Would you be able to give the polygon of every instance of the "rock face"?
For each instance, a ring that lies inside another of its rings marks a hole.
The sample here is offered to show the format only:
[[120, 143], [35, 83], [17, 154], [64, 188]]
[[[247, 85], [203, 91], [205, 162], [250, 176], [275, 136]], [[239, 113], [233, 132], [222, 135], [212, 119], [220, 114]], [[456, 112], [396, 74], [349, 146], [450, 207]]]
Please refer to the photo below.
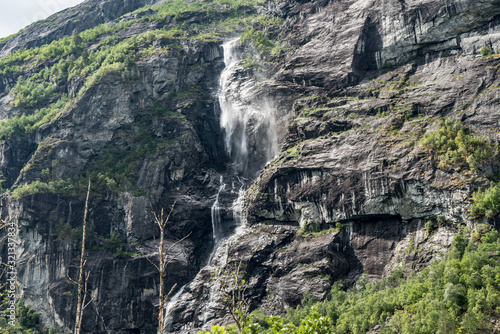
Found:
[[[150, 0], [94, 0], [90, 1], [86, 1], [76, 6], [52, 15], [47, 19], [35, 22], [4, 43], [0, 43], [0, 56], [5, 56], [20, 49], [37, 47], [47, 44], [64, 36], [75, 34], [95, 27], [100, 24], [110, 22], [147, 5], [155, 4], [160, 1]], [[46, 3], [44, 9], [52, 11], [58, 7], [59, 3]], [[133, 14], [127, 18], [138, 16]]]
[[[218, 119], [214, 113], [219, 75], [223, 67], [223, 53], [220, 43], [184, 40], [171, 52], [154, 55], [135, 63], [136, 79], [124, 81], [120, 75], [109, 75], [87, 91], [52, 122], [22, 139], [9, 139], [3, 142], [1, 167], [8, 186], [14, 188], [46, 179], [47, 170], [53, 180], [76, 179], [94, 166], [101, 168], [103, 156], [116, 157], [116, 164], [126, 161], [136, 183], [135, 189], [103, 192], [101, 181], [93, 180], [89, 217], [91, 236], [98, 238], [90, 246], [87, 268], [90, 273], [88, 298], [93, 298], [92, 307], [86, 308], [84, 332], [153, 332], [156, 328], [158, 273], [149, 260], [156, 260], [159, 230], [155, 224], [152, 210], [158, 211], [176, 203], [168, 236], [170, 243], [192, 232], [190, 239], [176, 246], [172, 254], [177, 256], [170, 266], [166, 284], [170, 287], [195, 275], [199, 266], [205, 262], [212, 247], [210, 210], [219, 185], [219, 174], [224, 172], [225, 155]], [[41, 314], [45, 326], [58, 328], [59, 332], [71, 332], [76, 308], [75, 285], [69, 281], [78, 277], [79, 237], [77, 231], [83, 220], [83, 197], [70, 195], [60, 188], [61, 193], [32, 195], [18, 200], [9, 199], [6, 203], [8, 218], [19, 223], [18, 237], [23, 242], [17, 250], [19, 261], [25, 262], [18, 275], [24, 302]], [[20, 110], [11, 104], [13, 93], [6, 89], [1, 107], [7, 118]], [[118, 233], [123, 249], [106, 247], [113, 233]], [[74, 231], [67, 234], [61, 233], [65, 224]], [[155, 145], [153, 151], [145, 145]], [[200, 93], [189, 94], [193, 89]], [[69, 82], [67, 89], [74, 89]]]
[[[181, 331], [229, 321], [222, 293], [204, 282], [222, 267], [231, 269], [241, 261], [248, 282], [247, 297], [252, 303], [269, 313], [282, 313], [286, 308], [298, 306], [303, 296], [312, 295], [319, 300], [326, 297], [333, 282], [339, 280], [351, 285], [364, 273], [371, 279], [381, 278], [399, 268], [418, 269], [444, 253], [450, 244], [457, 224], [475, 224], [468, 214], [471, 193], [481, 185], [487, 172], [498, 167], [498, 161], [490, 160], [474, 172], [459, 168], [438, 169], [435, 157], [419, 143], [424, 134], [437, 128], [437, 118], [444, 117], [459, 120], [474, 133], [485, 136], [498, 143], [499, 120], [494, 111], [498, 100], [498, 59], [483, 60], [478, 54], [481, 47], [498, 48], [497, 6], [495, 2], [477, 4], [473, 2], [448, 3], [424, 1], [410, 4], [397, 1], [343, 1], [339, 2], [285, 2], [268, 4], [268, 11], [285, 19], [282, 29], [277, 34], [279, 41], [293, 50], [286, 52], [268, 81], [261, 84], [267, 88], [276, 105], [289, 106], [294, 119], [287, 129], [280, 156], [269, 164], [249, 189], [246, 196], [248, 231], [229, 240], [210, 268], [205, 268], [185, 290], [175, 311]], [[475, 21], [464, 18], [482, 5], [491, 7], [491, 16], [483, 15]], [[423, 228], [434, 224], [440, 228]], [[222, 283], [231, 278], [221, 276]]]
[[[76, 278], [84, 200], [78, 190], [90, 175], [94, 176], [89, 217], [92, 239], [88, 251], [89, 295], [93, 300], [85, 311], [84, 332], [95, 333], [154, 333], [157, 310], [158, 275], [150, 261], [155, 261], [158, 233], [152, 211], [175, 206], [167, 234], [169, 245], [192, 232], [189, 238], [172, 248], [176, 257], [168, 269], [167, 288], [184, 286], [183, 291], [171, 305], [171, 331], [188, 332], [230, 321], [219, 286], [240, 262], [248, 285], [245, 293], [252, 306], [274, 315], [298, 305], [304, 297], [327, 298], [333, 282], [341, 280], [350, 287], [362, 276], [376, 280], [398, 269], [419, 269], [446, 252], [458, 224], [477, 224], [469, 215], [471, 194], [488, 183], [499, 167], [498, 150], [472, 170], [460, 165], [439, 166], [438, 158], [420, 143], [425, 134], [439, 128], [439, 118], [458, 120], [469, 132], [499, 143], [499, 57], [482, 58], [479, 51], [500, 49], [500, 1], [441, 1], [354, 0], [350, 1], [294, 1], [268, 2], [256, 9], [244, 7], [244, 13], [260, 12], [281, 22], [272, 28], [255, 23], [277, 47], [272, 53], [252, 39], [234, 44], [232, 64], [227, 59], [229, 50], [221, 45], [237, 36], [181, 37], [174, 35], [153, 40], [127, 70], [134, 74], [108, 73], [87, 89], [84, 78], [77, 76], [56, 87], [70, 95], [73, 101], [49, 122], [22, 136], [6, 136], [0, 146], [0, 169], [10, 192], [5, 199], [6, 216], [19, 224], [17, 257], [24, 263], [18, 274], [24, 302], [40, 313], [45, 327], [56, 327], [59, 332], [72, 332], [76, 307], [76, 288], [67, 277]], [[52, 18], [43, 28], [36, 23], [0, 46], [4, 56], [18, 49], [34, 47], [105, 22], [115, 23], [153, 14], [148, 11], [129, 13], [154, 1], [91, 1]], [[15, 106], [17, 77], [33, 77], [42, 65], [0, 75], [0, 115], [4, 120], [33, 110]], [[135, 23], [117, 34], [123, 38], [164, 26], [205, 24], [210, 11]], [[58, 181], [56, 188], [14, 197], [24, 186]], [[111, 33], [85, 47], [97, 48]], [[232, 127], [225, 121], [224, 110], [233, 118]], [[127, 182], [115, 185], [114, 173]], [[243, 199], [245, 220], [240, 222]], [[218, 87], [227, 87], [222, 99]]]

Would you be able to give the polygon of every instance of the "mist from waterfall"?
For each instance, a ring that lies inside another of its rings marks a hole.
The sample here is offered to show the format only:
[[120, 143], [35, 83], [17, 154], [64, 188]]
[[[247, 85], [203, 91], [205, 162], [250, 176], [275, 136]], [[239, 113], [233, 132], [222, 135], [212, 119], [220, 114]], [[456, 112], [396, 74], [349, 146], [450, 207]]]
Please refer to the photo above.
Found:
[[211, 209], [214, 246], [212, 253], [209, 258], [209, 265], [217, 248], [223, 238], [228, 236], [223, 234], [228, 230], [223, 228], [219, 211], [220, 199], [221, 192], [226, 190], [238, 194], [238, 198], [233, 202], [231, 208], [236, 226], [243, 225], [244, 201], [245, 191], [248, 182], [252, 181], [260, 169], [278, 153], [278, 148], [275, 127], [274, 113], [269, 102], [265, 99], [256, 97], [256, 86], [253, 78], [240, 80], [236, 77], [244, 69], [239, 65], [241, 60], [240, 43], [240, 37], [225, 42], [222, 46], [224, 53], [224, 61], [225, 67], [220, 76], [218, 98], [220, 106], [220, 125], [224, 135], [225, 149], [231, 160], [231, 168], [230, 173], [234, 179], [227, 190], [222, 175], [220, 179], [220, 186], [214, 203]]
[[249, 179], [255, 178], [259, 170], [269, 161], [277, 155], [278, 151], [277, 137], [275, 131], [275, 122], [273, 110], [270, 102], [256, 94], [255, 80], [234, 80], [234, 75], [239, 75], [239, 71], [244, 70], [239, 66], [240, 60], [240, 39], [236, 38], [223, 44], [225, 68], [222, 73], [220, 79], [219, 102], [221, 111], [220, 120], [220, 126], [224, 133], [225, 147], [237, 175]]

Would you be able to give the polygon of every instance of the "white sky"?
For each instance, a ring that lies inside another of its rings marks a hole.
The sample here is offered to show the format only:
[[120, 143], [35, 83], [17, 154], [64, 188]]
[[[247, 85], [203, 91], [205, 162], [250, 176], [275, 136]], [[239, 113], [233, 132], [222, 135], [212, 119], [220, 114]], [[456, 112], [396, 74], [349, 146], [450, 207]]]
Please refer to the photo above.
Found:
[[84, 1], [85, 0], [0, 0], [0, 38], [15, 33], [24, 27], [34, 22], [45, 18], [68, 7], [74, 6]]

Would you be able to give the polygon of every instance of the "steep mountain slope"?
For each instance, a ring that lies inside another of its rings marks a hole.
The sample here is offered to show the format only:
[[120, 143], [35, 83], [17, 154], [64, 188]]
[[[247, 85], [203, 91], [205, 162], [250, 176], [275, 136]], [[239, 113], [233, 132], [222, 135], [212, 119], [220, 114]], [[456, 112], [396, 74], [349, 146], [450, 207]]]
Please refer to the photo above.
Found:
[[230, 320], [218, 287], [224, 275], [213, 281], [212, 276], [241, 262], [252, 307], [276, 314], [299, 304], [306, 292], [324, 300], [337, 279], [351, 285], [364, 273], [376, 280], [407, 264], [406, 270], [423, 267], [446, 252], [458, 224], [498, 223], [498, 211], [486, 218], [469, 215], [473, 193], [498, 180], [499, 90], [500, 6], [500, 1], [288, 1], [263, 3], [211, 1], [187, 2], [172, 0], [138, 9], [154, 2], [93, 0], [29, 27], [3, 44], [0, 59], [1, 171], [4, 179], [6, 218], [18, 224], [19, 283], [24, 303], [41, 313], [43, 326], [70, 333], [74, 321], [76, 287], [68, 280], [77, 276], [78, 244], [87, 179], [92, 179], [88, 265], [90, 273], [89, 292], [93, 300], [85, 312], [83, 331], [97, 333], [148, 333], [155, 332], [157, 273], [149, 260], [156, 258], [157, 231], [152, 212], [176, 204], [167, 235], [170, 244], [191, 232], [191, 236], [173, 249], [178, 256], [170, 265], [166, 288], [185, 286], [172, 305], [172, 331], [187, 331]]
[[[333, 3], [268, 3], [269, 12], [286, 19], [278, 36], [284, 55], [277, 65], [272, 63], [270, 79], [262, 83], [277, 106], [290, 110], [295, 118], [288, 128], [280, 156], [265, 169], [247, 192], [247, 217], [250, 230], [228, 242], [228, 254], [221, 254], [214, 267], [204, 269], [190, 286], [185, 289], [177, 310], [180, 323], [189, 319], [196, 328], [211, 318], [217, 323], [224, 317], [229, 321], [222, 294], [205, 283], [220, 267], [233, 268], [240, 260], [246, 271], [249, 298], [267, 312], [279, 313], [298, 304], [305, 293], [312, 293], [318, 300], [328, 296], [332, 282], [341, 279], [349, 285], [366, 272], [369, 278], [381, 278], [406, 264], [406, 270], [421, 268], [444, 253], [450, 244], [457, 225], [464, 224], [473, 226], [482, 220], [472, 219], [469, 213], [472, 192], [498, 179], [498, 58], [485, 59], [478, 53], [498, 48], [497, 2], [481, 3], [489, 8], [481, 11], [474, 2], [444, 3], [424, 1], [408, 5], [404, 2], [341, 1]], [[464, 19], [465, 13], [476, 13], [480, 16], [470, 22]], [[448, 146], [433, 143], [448, 141], [454, 143]], [[441, 119], [455, 120], [441, 125]]]

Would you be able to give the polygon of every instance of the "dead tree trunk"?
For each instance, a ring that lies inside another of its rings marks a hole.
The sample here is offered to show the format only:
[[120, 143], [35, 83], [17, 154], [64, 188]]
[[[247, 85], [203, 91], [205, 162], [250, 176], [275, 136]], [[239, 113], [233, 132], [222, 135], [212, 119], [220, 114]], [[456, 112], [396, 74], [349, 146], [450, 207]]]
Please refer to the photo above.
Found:
[[167, 319], [169, 315], [167, 311], [167, 302], [176, 285], [173, 286], [168, 293], [165, 293], [165, 279], [167, 266], [177, 257], [171, 254], [172, 249], [177, 245], [188, 237], [191, 233], [174, 243], [165, 250], [165, 245], [164, 235], [167, 224], [176, 204], [175, 201], [167, 217], [164, 217], [164, 210], [162, 209], [159, 216], [153, 211], [155, 222], [160, 229], [160, 242], [158, 247], [159, 261], [158, 267], [155, 265], [159, 273], [160, 278], [159, 281], [160, 286], [159, 289], [159, 300], [158, 321], [157, 334], [163, 334], [168, 325]]
[[84, 216], [83, 221], [83, 228], [81, 244], [81, 252], [79, 272], [78, 289], [78, 297], [76, 317], [74, 332], [74, 334], [80, 334], [82, 321], [83, 317], [83, 312], [86, 307], [91, 301], [89, 303], [85, 304], [87, 293], [87, 284], [90, 272], [84, 273], [84, 268], [86, 261], [84, 258], [85, 254], [86, 228], [87, 224], [88, 204], [91, 186], [91, 181], [89, 177], [88, 189], [86, 197], [85, 206]]

